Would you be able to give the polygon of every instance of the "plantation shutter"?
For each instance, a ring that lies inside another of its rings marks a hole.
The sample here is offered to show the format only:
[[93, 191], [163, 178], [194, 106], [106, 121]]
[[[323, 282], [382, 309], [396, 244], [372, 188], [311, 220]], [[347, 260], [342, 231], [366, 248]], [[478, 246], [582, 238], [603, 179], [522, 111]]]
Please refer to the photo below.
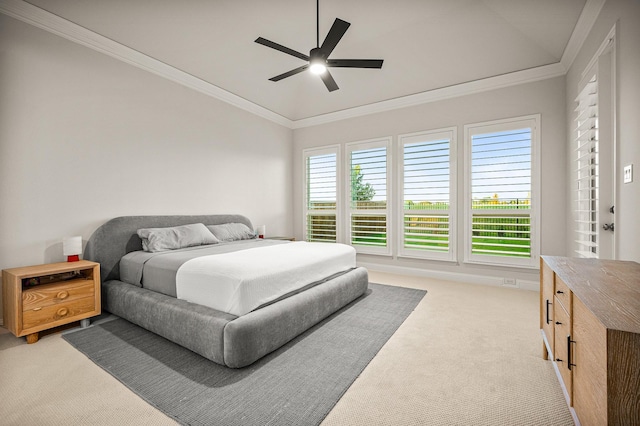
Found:
[[314, 155], [306, 155], [306, 201], [305, 205], [306, 241], [323, 242], [336, 242], [337, 236], [337, 152], [328, 152]]
[[468, 216], [466, 260], [474, 262], [535, 267], [537, 254], [533, 252], [534, 221], [533, 178], [533, 152], [534, 132], [537, 127], [537, 119], [504, 121], [499, 124], [470, 126], [468, 133], [469, 153], [467, 171]]
[[390, 246], [389, 242], [388, 185], [388, 140], [365, 143], [354, 144], [348, 145], [349, 159], [349, 173], [350, 179], [349, 186], [349, 242], [361, 253], [388, 253]]
[[454, 246], [455, 240], [452, 236], [452, 210], [451, 197], [453, 169], [452, 141], [455, 133], [455, 129], [442, 132], [429, 132], [399, 136], [402, 161], [400, 169], [400, 180], [402, 184], [402, 214], [401, 243], [398, 253], [403, 256], [451, 260], [455, 259]]
[[576, 182], [575, 229], [576, 241], [576, 252], [579, 257], [585, 257], [598, 258], [598, 234], [599, 160], [598, 103], [597, 79], [594, 74], [591, 80], [587, 83], [576, 99], [575, 140], [574, 158]]

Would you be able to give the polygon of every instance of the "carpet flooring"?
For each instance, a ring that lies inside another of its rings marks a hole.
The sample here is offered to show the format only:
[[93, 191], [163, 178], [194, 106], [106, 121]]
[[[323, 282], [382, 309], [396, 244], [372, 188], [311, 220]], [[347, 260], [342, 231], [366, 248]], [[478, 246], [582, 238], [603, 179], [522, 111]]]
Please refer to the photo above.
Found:
[[195, 425], [316, 425], [321, 422], [353, 382], [423, 298], [427, 291], [415, 289], [372, 284], [367, 294], [271, 354], [244, 369], [230, 369], [211, 362], [192, 352], [119, 318], [66, 334], [63, 338], [149, 403], [180, 423]]

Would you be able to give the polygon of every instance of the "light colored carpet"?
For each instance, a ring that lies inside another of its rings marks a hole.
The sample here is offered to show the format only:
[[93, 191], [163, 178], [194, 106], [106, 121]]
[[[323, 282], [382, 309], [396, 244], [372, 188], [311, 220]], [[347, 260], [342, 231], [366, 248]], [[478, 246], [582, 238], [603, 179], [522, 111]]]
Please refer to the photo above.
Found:
[[[343, 396], [321, 425], [573, 425], [572, 420], [551, 364], [541, 359], [541, 338], [538, 329], [538, 294], [533, 292], [371, 272], [370, 281], [426, 289], [428, 294]], [[63, 340], [59, 334], [48, 335], [32, 346], [5, 332], [0, 335], [0, 418], [3, 424], [12, 425], [46, 424], [151, 425], [176, 424], [170, 419], [149, 405]]]

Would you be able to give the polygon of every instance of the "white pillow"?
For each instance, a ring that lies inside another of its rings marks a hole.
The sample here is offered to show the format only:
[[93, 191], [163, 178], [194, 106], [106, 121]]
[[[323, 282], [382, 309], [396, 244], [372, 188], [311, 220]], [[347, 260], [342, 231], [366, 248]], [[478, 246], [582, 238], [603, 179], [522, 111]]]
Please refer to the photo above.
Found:
[[252, 239], [256, 238], [256, 234], [246, 225], [241, 223], [225, 223], [227, 224], [215, 225], [207, 225], [207, 227], [216, 238], [220, 241], [231, 241]]
[[219, 243], [219, 240], [201, 223], [173, 227], [159, 228], [144, 228], [137, 231], [138, 236], [141, 238], [144, 251], [153, 252], [157, 252], [194, 246]]

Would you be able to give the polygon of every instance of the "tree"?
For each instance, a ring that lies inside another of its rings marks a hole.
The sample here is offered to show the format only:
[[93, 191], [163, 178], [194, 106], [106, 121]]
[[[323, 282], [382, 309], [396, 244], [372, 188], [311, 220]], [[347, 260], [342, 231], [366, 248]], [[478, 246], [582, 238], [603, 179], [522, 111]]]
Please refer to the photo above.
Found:
[[351, 196], [353, 201], [370, 201], [375, 195], [375, 190], [370, 183], [362, 183], [364, 175], [362, 173], [360, 165], [355, 165], [351, 172]]

